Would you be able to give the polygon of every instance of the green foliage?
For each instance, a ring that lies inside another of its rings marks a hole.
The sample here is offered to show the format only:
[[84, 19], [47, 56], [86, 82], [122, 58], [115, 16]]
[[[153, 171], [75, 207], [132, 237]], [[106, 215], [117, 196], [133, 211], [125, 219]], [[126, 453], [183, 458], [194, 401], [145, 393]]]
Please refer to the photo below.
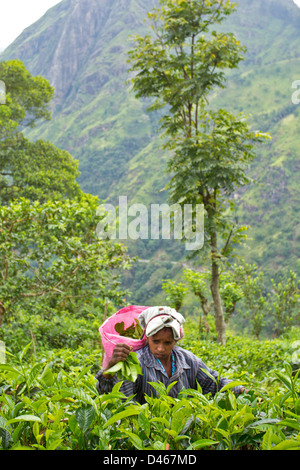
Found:
[[231, 273], [227, 271], [227, 272], [221, 274], [220, 279], [220, 293], [221, 297], [224, 302], [225, 314], [225, 319], [228, 323], [231, 316], [235, 310], [237, 304], [243, 297], [243, 292], [241, 288], [238, 284], [234, 279]]
[[54, 351], [64, 348], [72, 348], [75, 350], [81, 346], [93, 348], [100, 346], [100, 338], [98, 332], [99, 325], [104, 317], [105, 306], [102, 299], [96, 299], [91, 296], [91, 300], [78, 306], [78, 309], [74, 314], [67, 310], [48, 308], [45, 301], [41, 301], [40, 305], [34, 311], [30, 309], [26, 310], [20, 308], [14, 310], [13, 314], [8, 318], [6, 317], [0, 331], [0, 337], [10, 348], [12, 352], [18, 351], [20, 347], [24, 347], [27, 343], [29, 338], [32, 339], [32, 350], [39, 353], [50, 348]]
[[191, 291], [195, 296], [199, 298], [203, 314], [206, 316], [210, 313], [212, 305], [211, 300], [209, 296], [209, 291], [208, 282], [210, 281], [211, 277], [209, 272], [201, 272], [195, 271], [191, 269], [184, 269], [184, 277]]
[[40, 139], [35, 142], [30, 142], [23, 134], [22, 130], [27, 127], [32, 127], [41, 119], [50, 120], [49, 104], [53, 96], [54, 90], [46, 79], [38, 76], [34, 77], [29, 73], [22, 62], [14, 60], [0, 63], [0, 79], [4, 81], [7, 91], [6, 104], [0, 107], [0, 203], [4, 204], [18, 197], [23, 197], [33, 200], [46, 201], [50, 198], [59, 199], [66, 197], [75, 197], [80, 195], [81, 191], [76, 179], [79, 175], [78, 168], [78, 162], [74, 160], [68, 152], [59, 149], [49, 142], [45, 142]]
[[[43, 329], [53, 331], [56, 322], [58, 328], [67, 320], [68, 314], [78, 318], [94, 314], [97, 309], [103, 312], [105, 303], [114, 302], [122, 304], [126, 293], [120, 289], [120, 274], [130, 266], [130, 260], [123, 245], [97, 239], [96, 226], [100, 219], [97, 215], [98, 199], [87, 195], [76, 201], [50, 201], [43, 204], [22, 199], [7, 206], [0, 207], [0, 270], [2, 274], [0, 282], [0, 323], [5, 322], [8, 327], [10, 323], [18, 325], [18, 315], [22, 313], [23, 319], [27, 318], [32, 327], [36, 320], [36, 328], [32, 328], [40, 336]], [[62, 344], [59, 339], [60, 333], [57, 337], [58, 344]], [[52, 337], [50, 332], [44, 336]]]
[[[0, 63], [0, 76], [6, 86], [6, 104], [9, 110], [9, 116], [11, 120], [23, 126], [34, 126], [37, 120], [41, 119], [45, 119], [49, 120], [51, 115], [49, 109], [49, 105], [54, 95], [54, 88], [50, 86], [49, 81], [40, 76], [33, 77], [20, 60], [12, 60]], [[0, 107], [1, 111], [6, 112], [7, 108]]]
[[116, 323], [114, 327], [115, 331], [121, 336], [134, 338], [135, 339], [140, 339], [142, 334], [143, 334], [143, 330], [141, 327], [138, 319], [134, 319], [134, 322], [129, 326], [125, 329], [125, 325], [124, 322]]
[[163, 281], [162, 286], [166, 294], [166, 299], [168, 303], [171, 307], [177, 309], [175, 310], [179, 311], [183, 303], [184, 297], [186, 294], [188, 290], [186, 286], [182, 283], [176, 283], [170, 279], [168, 279]]
[[[213, 25], [219, 24], [226, 16], [233, 12], [234, 6], [229, 1], [222, 5], [216, 0], [211, 2], [204, 0], [181, 1], [161, 0], [160, 7], [148, 14], [154, 34], [154, 38], [149, 35], [135, 37], [135, 49], [131, 50], [129, 54], [132, 70], [138, 72], [133, 81], [134, 91], [138, 97], [147, 96], [155, 97], [156, 101], [152, 108], [164, 107], [168, 104], [175, 119], [169, 120], [167, 115], [164, 119], [166, 126], [173, 135], [182, 125], [182, 121], [188, 118], [188, 109], [187, 104], [198, 104], [199, 100], [203, 99], [213, 87], [224, 85], [224, 69], [236, 67], [242, 58], [241, 53], [243, 49], [236, 38], [231, 34], [209, 32], [209, 28]], [[187, 114], [182, 114], [182, 107]]]
[[[241, 260], [239, 264], [224, 265], [224, 270], [220, 274], [220, 292], [226, 324], [240, 332], [243, 327], [248, 334], [253, 335], [257, 340], [262, 335], [277, 337], [290, 330], [290, 328], [299, 324], [299, 281], [295, 273], [291, 270], [276, 281], [272, 278], [269, 284], [266, 274], [254, 264], [250, 265]], [[211, 315], [213, 305], [210, 292], [211, 274], [207, 271], [197, 271], [186, 267], [183, 271], [183, 276], [186, 283], [176, 283], [170, 280], [164, 281], [163, 287], [166, 291], [166, 283], [172, 287], [172, 296], [167, 297], [171, 303], [177, 294], [181, 300], [180, 306], [187, 312], [195, 318], [195, 303], [190, 306], [181, 298], [181, 288], [187, 294], [193, 294], [200, 303], [201, 309], [199, 313], [199, 338], [204, 338], [211, 329]]]
[[[0, 191], [2, 203], [7, 203], [19, 197], [23, 197], [33, 201], [37, 200], [41, 202], [45, 202], [50, 199], [59, 200], [66, 198], [74, 198], [83, 194], [76, 180], [80, 173], [78, 171], [78, 161], [75, 161], [69, 153], [54, 146], [52, 143], [39, 140], [33, 143], [19, 135], [19, 145], [14, 145], [14, 149], [10, 160], [4, 159], [1, 174], [3, 177], [0, 182]], [[3, 149], [7, 148], [7, 142], [3, 142]]]
[[299, 281], [295, 273], [291, 270], [287, 273], [283, 274], [277, 281], [271, 278], [271, 288], [268, 284], [265, 273], [254, 264], [241, 263], [232, 267], [231, 276], [235, 284], [238, 285], [241, 292], [241, 301], [237, 307], [237, 312], [247, 319], [251, 326], [250, 332], [258, 339], [266, 325], [266, 331], [271, 331], [272, 335], [279, 336], [290, 327], [299, 323]]
[[113, 366], [109, 369], [105, 371], [105, 374], [109, 374], [108, 375], [117, 373], [119, 380], [126, 380], [130, 381], [135, 382], [139, 373], [141, 376], [142, 372], [136, 353], [135, 354], [132, 350], [125, 361], [120, 361]]
[[239, 309], [241, 313], [249, 322], [251, 326], [250, 333], [254, 335], [258, 339], [266, 322], [268, 307], [264, 282], [263, 277], [263, 272], [257, 273], [257, 266], [253, 265], [251, 266], [245, 263], [238, 266], [233, 266], [233, 277], [239, 285], [242, 292], [242, 303]]
[[7, 364], [0, 364], [0, 445], [1, 449], [94, 450], [196, 450], [202, 448], [212, 450], [275, 450], [300, 448], [300, 401], [299, 376], [293, 372], [289, 364], [291, 347], [288, 342], [281, 340], [264, 343], [255, 342], [241, 338], [229, 338], [225, 348], [213, 343], [195, 341], [188, 334], [184, 340], [203, 360], [207, 354], [216, 365], [226, 365], [228, 376], [236, 375], [252, 390], [237, 397], [230, 391], [235, 382], [213, 397], [201, 394], [201, 390], [183, 390], [176, 399], [169, 396], [171, 385], [166, 389], [160, 382], [152, 384], [158, 392], [158, 398], [148, 397], [144, 405], [140, 405], [121, 394], [119, 382], [109, 394], [99, 395], [96, 389], [96, 381], [92, 372], [100, 356], [99, 351], [79, 349], [77, 351], [64, 349], [54, 355], [52, 351], [46, 352], [35, 362], [29, 356], [30, 344], [14, 356], [8, 355]]
[[[199, 316], [199, 333], [201, 339], [204, 332], [205, 336], [212, 329], [209, 324], [211, 317], [209, 318], [213, 304], [209, 287], [211, 280], [211, 274], [206, 271], [196, 271], [187, 267], [183, 272], [184, 279], [187, 283], [176, 283], [171, 280], [165, 280], [162, 286], [168, 295], [166, 298], [170, 305], [184, 308], [184, 296], [190, 292], [199, 300], [201, 308]], [[226, 271], [220, 275], [220, 293], [225, 313], [225, 320], [227, 324], [235, 311], [237, 304], [244, 296], [242, 289], [230, 271]]]
[[288, 275], [284, 277], [278, 282], [271, 278], [272, 287], [272, 291], [269, 295], [270, 307], [271, 314], [273, 318], [274, 324], [273, 331], [278, 336], [281, 334], [293, 324], [299, 324], [300, 318], [299, 308], [300, 290], [300, 280], [298, 280], [296, 274], [291, 270]]

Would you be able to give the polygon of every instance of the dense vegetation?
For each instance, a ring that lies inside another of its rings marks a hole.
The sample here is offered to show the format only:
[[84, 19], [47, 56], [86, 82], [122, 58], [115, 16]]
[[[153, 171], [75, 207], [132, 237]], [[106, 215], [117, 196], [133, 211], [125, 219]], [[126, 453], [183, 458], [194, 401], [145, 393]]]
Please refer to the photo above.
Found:
[[[23, 350], [16, 348], [14, 356], [7, 354], [7, 363], [0, 365], [0, 444], [2, 449], [123, 450], [181, 450], [185, 449], [230, 450], [245, 450], [300, 449], [300, 399], [299, 376], [300, 343], [296, 340], [300, 330], [291, 331], [289, 337], [263, 342], [253, 341], [245, 338], [230, 336], [225, 348], [209, 340], [199, 341], [194, 333], [195, 329], [193, 322], [188, 322], [186, 334], [180, 345], [191, 350], [226, 377], [245, 384], [249, 392], [236, 397], [229, 389], [213, 397], [201, 394], [201, 390], [184, 390], [177, 399], [171, 398], [160, 383], [154, 386], [159, 392], [159, 397], [154, 399], [149, 397], [146, 404], [140, 405], [120, 394], [118, 384], [110, 394], [99, 396], [96, 389], [95, 374], [101, 364], [101, 349], [99, 344], [82, 346], [78, 348], [48, 349], [34, 353], [33, 343]], [[91, 337], [96, 341], [97, 330], [88, 323]]]
[[[175, 400], [160, 383], [152, 384], [159, 394], [159, 398], [147, 397], [146, 404], [140, 405], [120, 393], [120, 383], [108, 394], [98, 395], [95, 374], [101, 367], [103, 353], [98, 331], [100, 324], [121, 305], [128, 304], [136, 293], [129, 273], [127, 280], [133, 294], [122, 288], [125, 272], [133, 264], [123, 244], [97, 238], [97, 224], [105, 217], [98, 198], [84, 193], [76, 180], [78, 176], [77, 163], [70, 154], [46, 141], [31, 142], [25, 135], [29, 128], [41, 119], [50, 119], [50, 102], [54, 91], [45, 78], [32, 76], [21, 61], [0, 62], [0, 78], [5, 81], [7, 91], [6, 104], [0, 107], [0, 449], [95, 450], [267, 450], [300, 449], [300, 401], [299, 282], [294, 271], [289, 269], [282, 278], [273, 279], [237, 257], [237, 265], [227, 249], [230, 243], [243, 240], [244, 228], [227, 211], [234, 208], [234, 201], [224, 199], [246, 181], [247, 153], [253, 150], [246, 142], [255, 137], [238, 119], [224, 111], [206, 113], [202, 100], [214, 85], [223, 83], [223, 73], [214, 75], [215, 69], [234, 66], [241, 47], [232, 35], [215, 33], [207, 43], [199, 33], [208, 31], [205, 16], [199, 32], [199, 6], [218, 23], [223, 19], [221, 3], [216, 1], [161, 0], [167, 24], [158, 33], [166, 33], [164, 46], [177, 45], [169, 56], [161, 45], [162, 34], [152, 46], [149, 37], [139, 42], [146, 55], [136, 50], [137, 69], [142, 67], [140, 88], [141, 96], [154, 96], [173, 107], [173, 116], [164, 118], [174, 153], [175, 194], [184, 201], [191, 190], [194, 200], [206, 203], [208, 237], [211, 241], [209, 255], [213, 270], [195, 270], [185, 267], [182, 279], [173, 265], [169, 266], [169, 279], [161, 266], [145, 263], [145, 274], [138, 279], [148, 303], [158, 284], [162, 286], [161, 301], [187, 313], [185, 332], [181, 345], [201, 358], [207, 365], [234, 381], [214, 396], [203, 395], [201, 390], [183, 390]], [[102, 174], [122, 172], [127, 163], [111, 162], [116, 152], [127, 148], [127, 136], [133, 130], [129, 127], [124, 130], [122, 145], [111, 139], [112, 152], [103, 150], [109, 168], [102, 168]], [[144, 120], [141, 111], [145, 105], [132, 101], [137, 108], [139, 126], [133, 127], [140, 146], [145, 128], [151, 128], [151, 118]], [[199, 128], [200, 118], [215, 117], [212, 129]], [[192, 33], [190, 63], [184, 52], [184, 41]], [[248, 391], [236, 397], [230, 389], [239, 383], [243, 383]], [[174, 75], [169, 90], [161, 78], [166, 70]], [[212, 70], [203, 66], [201, 55], [212, 60]], [[194, 77], [196, 72], [209, 77], [208, 84]], [[223, 14], [228, 15], [233, 7], [227, 1]], [[188, 173], [193, 175], [193, 185], [186, 185]], [[217, 248], [216, 239], [223, 240], [223, 249]], [[182, 116], [189, 124], [184, 128], [180, 122]], [[222, 316], [221, 336], [217, 312]], [[179, 249], [175, 256], [182, 261], [182, 254]], [[150, 242], [147, 250], [157, 250]], [[184, 174], [184, 165], [189, 163], [188, 171]], [[179, 101], [176, 97], [180, 91], [183, 95]], [[247, 337], [235, 333], [246, 331]]]

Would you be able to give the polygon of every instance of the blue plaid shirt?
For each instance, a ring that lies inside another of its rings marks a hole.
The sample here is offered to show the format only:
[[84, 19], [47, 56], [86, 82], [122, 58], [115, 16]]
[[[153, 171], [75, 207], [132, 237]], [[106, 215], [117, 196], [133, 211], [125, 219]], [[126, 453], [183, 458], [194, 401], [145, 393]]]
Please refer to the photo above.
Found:
[[[144, 395], [153, 396], [158, 395], [155, 389], [151, 386], [149, 382], [162, 382], [167, 388], [172, 382], [177, 382], [170, 390], [169, 395], [176, 398], [182, 389], [197, 389], [197, 383], [201, 386], [203, 394], [211, 393], [213, 395], [224, 386], [232, 381], [227, 379], [218, 377], [218, 373], [210, 369], [196, 356], [192, 353], [178, 346], [173, 347], [176, 369], [170, 378], [152, 354], [148, 345], [137, 351], [136, 351], [143, 374], [138, 376], [136, 382], [124, 381], [120, 389], [127, 397], [135, 394], [135, 400], [141, 404], [145, 403]], [[117, 374], [111, 378], [103, 378], [103, 369], [96, 374], [97, 384], [97, 389], [100, 394], [110, 393], [113, 387], [118, 381]], [[235, 393], [241, 393], [241, 386], [232, 388]], [[213, 378], [209, 377], [202, 369], [206, 369]]]

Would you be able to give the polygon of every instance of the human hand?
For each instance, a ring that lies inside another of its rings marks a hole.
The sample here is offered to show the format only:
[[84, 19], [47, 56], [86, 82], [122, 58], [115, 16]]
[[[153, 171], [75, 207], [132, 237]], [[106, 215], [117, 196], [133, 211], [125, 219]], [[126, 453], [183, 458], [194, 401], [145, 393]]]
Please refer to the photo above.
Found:
[[115, 346], [115, 347], [111, 358], [103, 374], [105, 378], [105, 371], [110, 369], [111, 368], [116, 364], [121, 361], [126, 361], [127, 358], [129, 354], [132, 349], [133, 348], [125, 343], [120, 343]]

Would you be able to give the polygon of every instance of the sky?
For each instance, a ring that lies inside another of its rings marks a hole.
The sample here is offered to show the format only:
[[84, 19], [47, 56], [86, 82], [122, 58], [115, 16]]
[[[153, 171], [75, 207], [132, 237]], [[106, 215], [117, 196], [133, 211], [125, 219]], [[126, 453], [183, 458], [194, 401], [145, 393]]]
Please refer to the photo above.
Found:
[[39, 19], [48, 9], [57, 4], [62, 0], [1, 0], [0, 11], [0, 50], [4, 49], [12, 43], [22, 32], [26, 28]]
[[[0, 8], [0, 51], [4, 49], [14, 41], [22, 32], [25, 28], [29, 26], [41, 17], [48, 9], [57, 4], [62, 0], [2, 0]], [[294, 1], [300, 8], [300, 0], [294, 0]]]

